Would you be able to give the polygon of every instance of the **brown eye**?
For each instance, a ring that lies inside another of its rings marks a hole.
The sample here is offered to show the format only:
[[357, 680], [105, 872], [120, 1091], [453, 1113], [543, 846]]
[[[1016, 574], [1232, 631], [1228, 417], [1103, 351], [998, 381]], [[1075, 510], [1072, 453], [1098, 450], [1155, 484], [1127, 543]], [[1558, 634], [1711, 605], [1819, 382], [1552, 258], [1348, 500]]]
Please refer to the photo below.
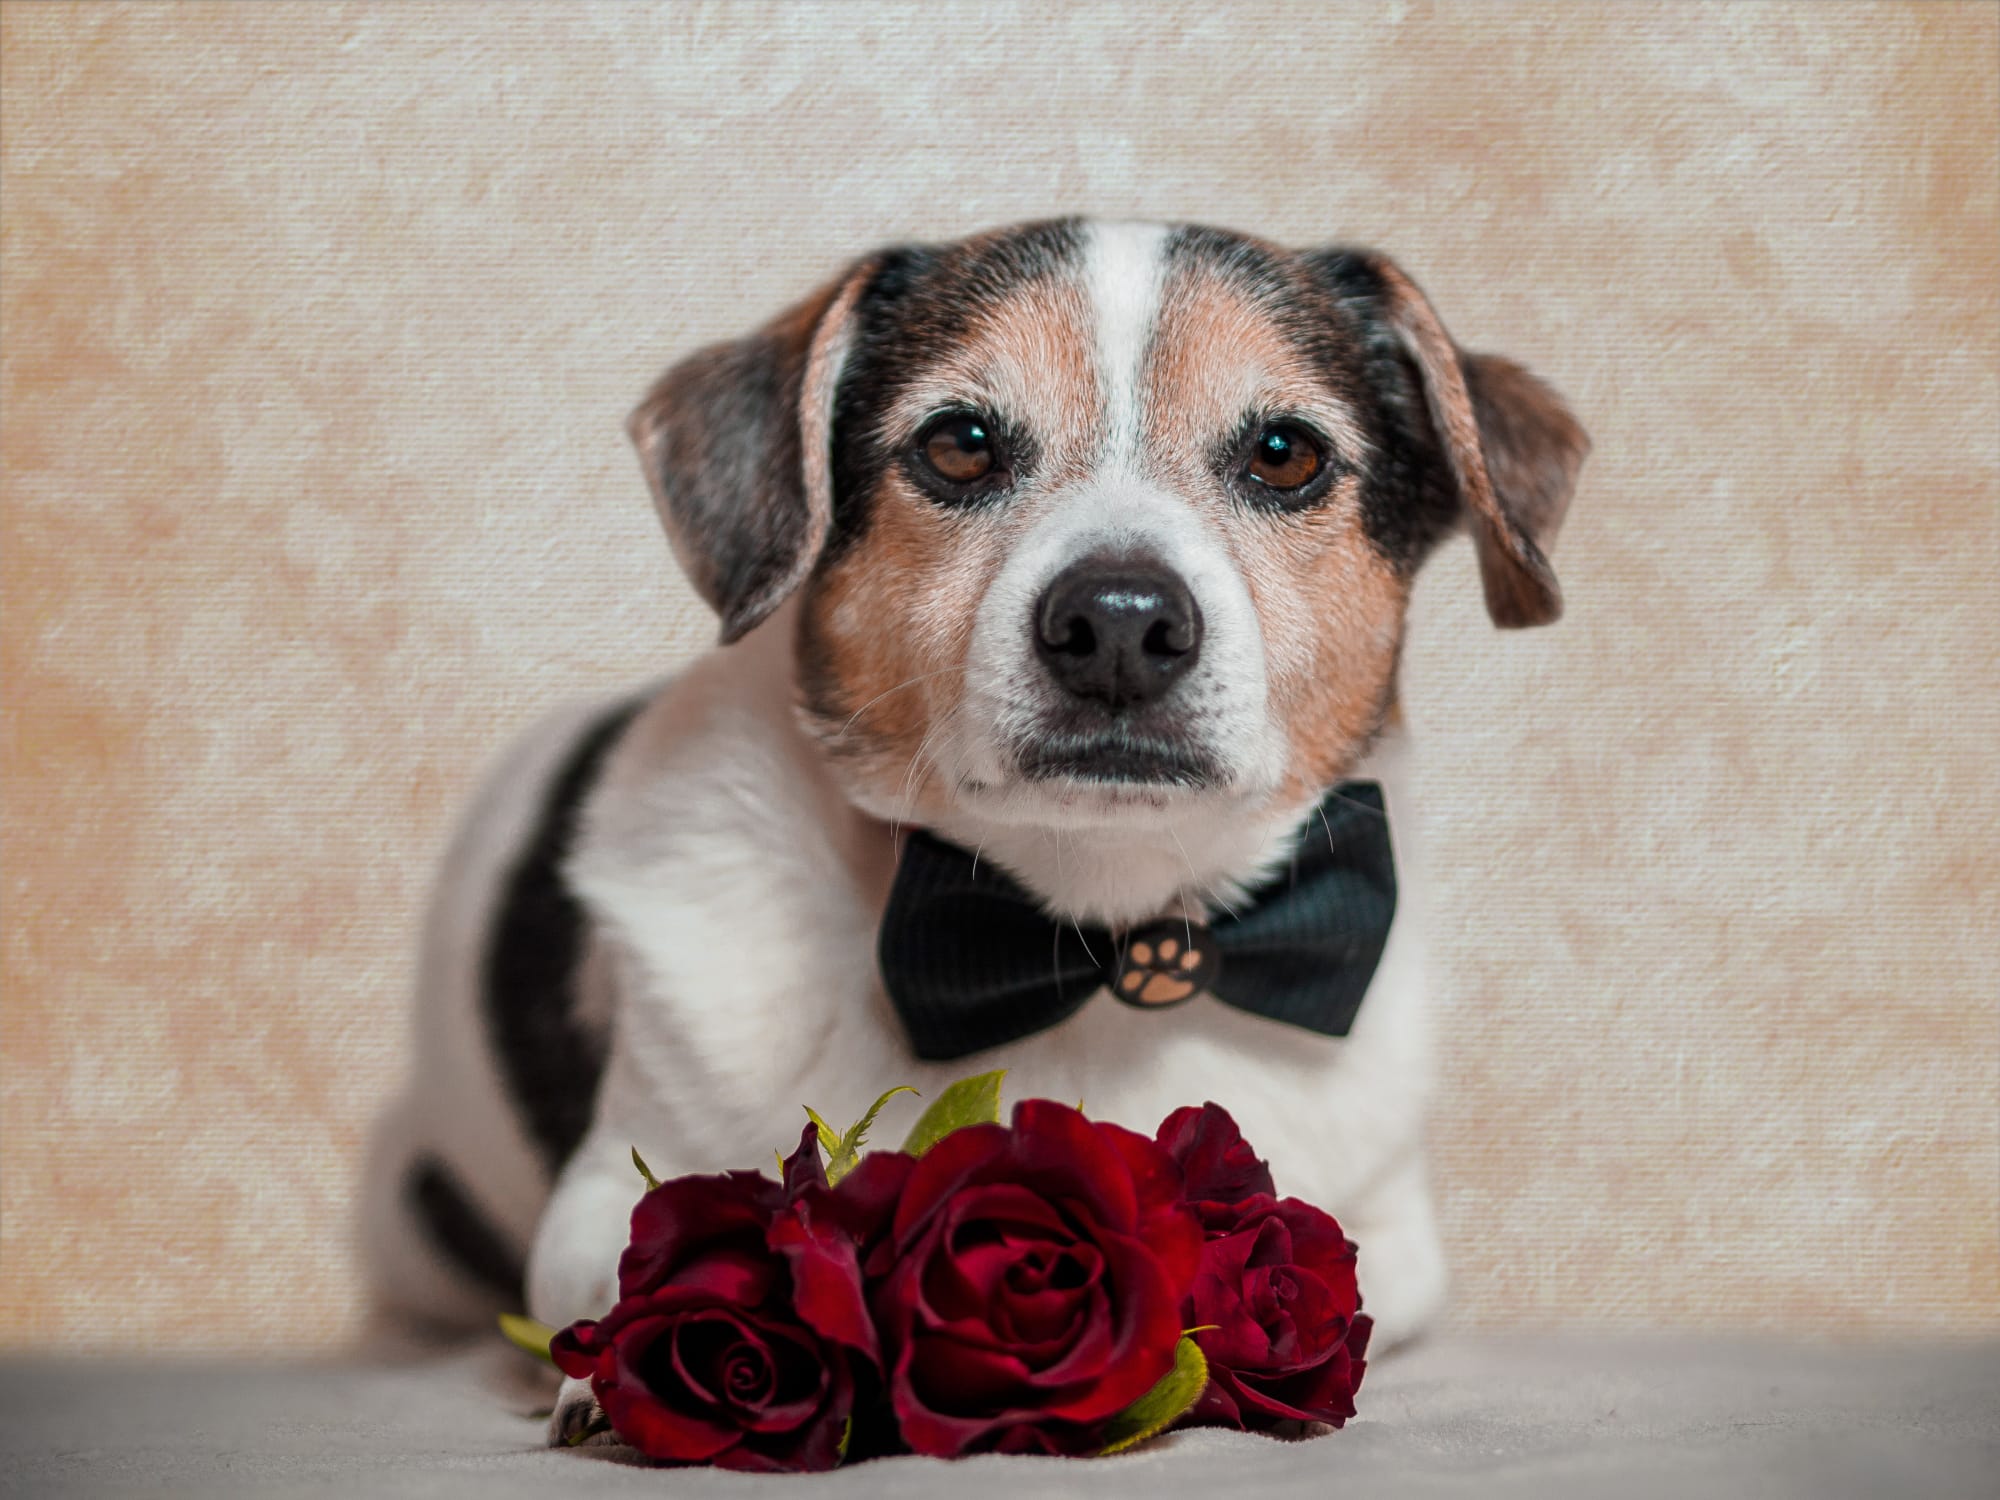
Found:
[[926, 464], [937, 476], [954, 485], [971, 484], [988, 475], [996, 466], [996, 452], [988, 427], [982, 419], [972, 415], [960, 414], [942, 418], [927, 428], [920, 442], [920, 451]]
[[1282, 491], [1293, 491], [1304, 487], [1319, 475], [1323, 466], [1323, 458], [1317, 443], [1300, 429], [1285, 424], [1273, 424], [1260, 429], [1252, 444], [1249, 463], [1250, 477], [1267, 488]]

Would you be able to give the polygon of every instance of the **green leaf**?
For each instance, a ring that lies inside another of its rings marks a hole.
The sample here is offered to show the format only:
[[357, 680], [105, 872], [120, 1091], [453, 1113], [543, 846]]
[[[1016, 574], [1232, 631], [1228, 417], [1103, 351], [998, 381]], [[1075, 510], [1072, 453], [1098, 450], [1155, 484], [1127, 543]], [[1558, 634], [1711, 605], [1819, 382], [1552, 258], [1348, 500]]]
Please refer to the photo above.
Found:
[[836, 1131], [828, 1121], [809, 1106], [803, 1107], [817, 1130], [819, 1143], [826, 1155], [825, 1174], [829, 1185], [837, 1183], [857, 1162], [869, 1130], [887, 1101], [902, 1092], [917, 1092], [906, 1084], [891, 1089], [880, 1096], [857, 1122], [845, 1132]]
[[648, 1191], [659, 1188], [660, 1183], [639, 1152], [635, 1145], [631, 1151], [631, 1158], [633, 1163], [646, 1182]]
[[1208, 1383], [1208, 1367], [1204, 1356], [1192, 1338], [1182, 1337], [1176, 1348], [1173, 1370], [1143, 1396], [1112, 1418], [1105, 1432], [1107, 1442], [1100, 1452], [1101, 1456], [1125, 1451], [1163, 1432], [1195, 1405]]
[[890, 1099], [903, 1092], [917, 1093], [911, 1086], [903, 1085], [891, 1089], [881, 1095], [855, 1124], [840, 1137], [826, 1168], [829, 1184], [835, 1183], [857, 1163], [869, 1131], [883, 1107]]
[[837, 1447], [837, 1461], [844, 1461], [849, 1450], [853, 1433], [854, 1418], [850, 1415], [844, 1419], [841, 1435]]
[[1001, 1087], [1006, 1070], [1002, 1069], [959, 1080], [942, 1090], [916, 1122], [901, 1149], [919, 1157], [955, 1130], [978, 1123], [996, 1123], [1000, 1118]]
[[817, 1130], [817, 1143], [821, 1151], [827, 1155], [829, 1159], [836, 1153], [841, 1137], [840, 1132], [809, 1106], [803, 1106], [805, 1112]]
[[549, 1363], [554, 1363], [550, 1350], [551, 1341], [556, 1331], [550, 1326], [521, 1315], [503, 1314], [498, 1317], [499, 1328], [505, 1338], [518, 1348]]

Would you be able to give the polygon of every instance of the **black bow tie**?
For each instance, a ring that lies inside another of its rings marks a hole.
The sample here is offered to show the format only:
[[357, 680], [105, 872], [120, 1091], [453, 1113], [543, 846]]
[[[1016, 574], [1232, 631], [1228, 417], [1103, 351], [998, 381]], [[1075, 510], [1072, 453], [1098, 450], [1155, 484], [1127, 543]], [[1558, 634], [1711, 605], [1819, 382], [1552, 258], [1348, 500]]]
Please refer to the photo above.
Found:
[[879, 933], [878, 958], [885, 985], [920, 1059], [946, 1061], [1034, 1034], [1071, 1017], [1101, 988], [1140, 1009], [1161, 1009], [1205, 992], [1240, 1010], [1334, 1037], [1348, 1034], [1386, 943], [1396, 900], [1395, 874], [1381, 789], [1373, 782], [1348, 782], [1334, 789], [1303, 824], [1290, 866], [1208, 926], [1175, 916], [1118, 933], [1047, 917], [1028, 892], [991, 864], [924, 832], [908, 839]]

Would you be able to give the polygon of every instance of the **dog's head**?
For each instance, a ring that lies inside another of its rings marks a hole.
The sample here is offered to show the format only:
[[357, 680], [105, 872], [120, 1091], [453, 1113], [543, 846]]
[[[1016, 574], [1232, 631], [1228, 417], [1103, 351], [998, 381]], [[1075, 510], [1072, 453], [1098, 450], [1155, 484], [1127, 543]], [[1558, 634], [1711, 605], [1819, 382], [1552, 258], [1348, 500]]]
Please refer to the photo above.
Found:
[[1514, 363], [1457, 349], [1420, 290], [1387, 258], [1354, 249], [1293, 252], [1218, 230], [1062, 221], [872, 255], [758, 334], [696, 354], [665, 374], [630, 425], [675, 552], [734, 640], [795, 594], [800, 710], [857, 803], [881, 816], [958, 827], [1127, 825], [1204, 808], [1233, 819], [1299, 811], [1357, 762], [1390, 710], [1406, 605], [1417, 564], [1454, 527], [1471, 530], [1491, 618], [1504, 627], [1554, 620], [1561, 601], [1545, 555], [1588, 443], [1558, 396]]

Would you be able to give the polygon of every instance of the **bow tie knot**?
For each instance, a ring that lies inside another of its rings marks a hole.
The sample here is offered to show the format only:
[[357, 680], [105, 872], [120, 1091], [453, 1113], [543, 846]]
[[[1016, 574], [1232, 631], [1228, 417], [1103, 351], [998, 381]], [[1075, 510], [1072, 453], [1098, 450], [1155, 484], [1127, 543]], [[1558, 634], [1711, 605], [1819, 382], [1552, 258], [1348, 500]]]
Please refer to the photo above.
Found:
[[1141, 1010], [1165, 1010], [1206, 994], [1234, 1008], [1329, 1036], [1347, 1035], [1383, 951], [1395, 908], [1396, 884], [1382, 795], [1375, 783], [1350, 782], [1334, 789], [1302, 825], [1289, 865], [1242, 906], [1209, 924], [1168, 916], [1122, 932], [1049, 918], [1026, 891], [1000, 870], [925, 832], [913, 833], [905, 847], [878, 938], [878, 960], [886, 988], [920, 1059], [951, 1060], [1048, 1029], [1068, 1019], [1101, 989]]
[[1151, 1009], [1179, 1004], [1216, 984], [1222, 964], [1220, 947], [1207, 925], [1165, 918], [1130, 932], [1104, 967], [1104, 984], [1115, 998], [1141, 1008]]

